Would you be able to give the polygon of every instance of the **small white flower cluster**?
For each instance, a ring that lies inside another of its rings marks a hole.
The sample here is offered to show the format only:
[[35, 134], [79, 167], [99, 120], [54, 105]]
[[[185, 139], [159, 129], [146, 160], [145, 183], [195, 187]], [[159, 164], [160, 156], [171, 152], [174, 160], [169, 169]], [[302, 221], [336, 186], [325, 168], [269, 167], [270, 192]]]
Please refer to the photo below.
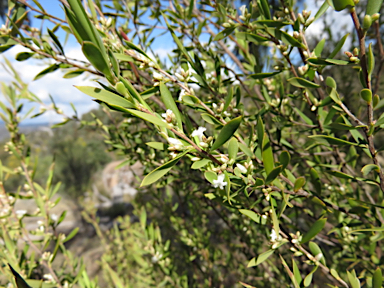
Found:
[[180, 73], [175, 73], [175, 75], [178, 79], [179, 81], [184, 82], [188, 82], [191, 76], [191, 71], [189, 70], [186, 71], [182, 68], [181, 67]]
[[112, 24], [112, 20], [114, 20], [110, 17], [106, 18], [105, 17], [101, 17], [100, 20], [100, 22], [104, 28], [108, 29], [110, 28]]
[[224, 181], [225, 177], [225, 175], [223, 174], [219, 174], [216, 180], [213, 180], [212, 186], [215, 188], [220, 188], [222, 191], [224, 188], [228, 183]]
[[246, 5], [242, 5], [239, 9], [241, 12], [241, 14], [239, 18], [244, 21], [245, 21], [252, 16], [251, 15], [250, 12], [249, 14], [247, 7], [246, 9]]
[[155, 255], [152, 256], [151, 261], [154, 265], [155, 264], [159, 262], [163, 256], [163, 254], [157, 251], [156, 251]]
[[178, 139], [170, 137], [168, 137], [167, 140], [170, 145], [170, 147], [168, 147], [168, 150], [173, 151], [170, 153], [173, 159], [174, 158], [177, 156], [177, 152], [175, 151], [181, 151], [185, 148], [184, 147], [181, 141]]
[[0, 35], [3, 34], [9, 34], [12, 30], [9, 28], [8, 28], [3, 24], [0, 29]]
[[167, 123], [172, 124], [176, 122], [176, 117], [172, 110], [167, 108], [166, 113], [162, 113], [162, 115], [160, 115], [164, 118], [163, 122], [164, 121]]
[[272, 229], [270, 236], [270, 242], [272, 243], [272, 247], [270, 248], [275, 249], [276, 249], [279, 245], [282, 239], [282, 237], [278, 234], [276, 233], [275, 229]]

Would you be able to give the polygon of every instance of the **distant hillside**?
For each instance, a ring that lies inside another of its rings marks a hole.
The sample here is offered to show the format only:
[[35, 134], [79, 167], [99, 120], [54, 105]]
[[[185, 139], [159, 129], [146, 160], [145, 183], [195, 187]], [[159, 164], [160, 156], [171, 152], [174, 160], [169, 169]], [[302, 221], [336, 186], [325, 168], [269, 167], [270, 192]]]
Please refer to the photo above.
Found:
[[[47, 123], [38, 123], [36, 124], [22, 124], [20, 127], [21, 132], [24, 133], [28, 134], [28, 133], [39, 130], [46, 130], [50, 131], [51, 129], [49, 124]], [[0, 141], [6, 140], [9, 136], [9, 134], [6, 128], [5, 127], [3, 122], [0, 122]]]

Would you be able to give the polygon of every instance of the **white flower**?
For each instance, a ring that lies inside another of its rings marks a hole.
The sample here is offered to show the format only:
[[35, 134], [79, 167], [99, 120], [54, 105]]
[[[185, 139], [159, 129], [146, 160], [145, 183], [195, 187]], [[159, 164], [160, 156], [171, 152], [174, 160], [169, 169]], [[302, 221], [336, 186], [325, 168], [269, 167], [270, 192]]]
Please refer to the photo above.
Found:
[[56, 222], [58, 220], [58, 216], [55, 214], [51, 214], [51, 216], [50, 216], [53, 221]]
[[183, 101], [183, 97], [186, 95], [186, 91], [183, 89], [182, 89], [179, 95], [179, 96], [178, 100], [181, 101]]
[[17, 216], [19, 219], [23, 217], [27, 212], [27, 210], [16, 210], [15, 212]]
[[167, 108], [166, 113], [162, 113], [162, 114], [161, 116], [166, 119], [168, 118], [172, 118], [172, 117], [174, 114], [172, 110], [171, 109], [168, 109]]
[[240, 171], [240, 172], [245, 174], [246, 172], [247, 174], [247, 169], [241, 164], [237, 163], [236, 165], [237, 167]]
[[225, 175], [224, 174], [220, 174], [220, 176], [219, 174], [217, 180], [213, 180], [213, 184], [212, 184], [214, 188], [218, 188], [218, 187], [223, 190], [224, 188], [228, 183], [226, 182], [224, 182]]
[[163, 80], [163, 75], [155, 71], [153, 73], [153, 77], [154, 79], [159, 81]]
[[157, 252], [156, 253], [152, 258], [151, 260], [154, 264], [158, 262], [163, 256], [161, 253]]
[[45, 274], [44, 273], [43, 278], [48, 281], [53, 282], [54, 280], [53, 276], [50, 274]]
[[170, 137], [168, 137], [167, 141], [168, 139], [168, 142], [172, 145], [176, 145], [174, 146], [178, 145], [182, 145], [182, 142], [180, 140]]
[[246, 9], [246, 5], [242, 5], [239, 9], [244, 17], [244, 15], [245, 15], [247, 7]]
[[270, 235], [271, 241], [272, 242], [276, 242], [274, 241], [278, 240], [278, 235], [277, 235], [275, 230], [273, 228]]
[[191, 136], [193, 137], [197, 136], [199, 138], [200, 142], [203, 141], [202, 138], [204, 135], [205, 130], [206, 132], [206, 128], [204, 127], [199, 127], [198, 129], [193, 131]]

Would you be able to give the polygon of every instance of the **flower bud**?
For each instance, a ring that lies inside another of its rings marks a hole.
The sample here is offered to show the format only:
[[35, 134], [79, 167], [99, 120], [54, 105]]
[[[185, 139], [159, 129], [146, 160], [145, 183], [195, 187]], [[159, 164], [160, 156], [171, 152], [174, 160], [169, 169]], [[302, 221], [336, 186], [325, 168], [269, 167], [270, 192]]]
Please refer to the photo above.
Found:
[[372, 19], [370, 15], [365, 15], [364, 17], [363, 24], [363, 26], [362, 24], [364, 30], [368, 30], [371, 27], [372, 23]]

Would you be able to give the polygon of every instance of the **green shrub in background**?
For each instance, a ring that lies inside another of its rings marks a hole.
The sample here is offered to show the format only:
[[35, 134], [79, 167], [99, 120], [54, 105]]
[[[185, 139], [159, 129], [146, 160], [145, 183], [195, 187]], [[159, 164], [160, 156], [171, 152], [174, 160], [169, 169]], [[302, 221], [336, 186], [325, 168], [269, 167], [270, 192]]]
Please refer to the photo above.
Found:
[[[36, 79], [61, 68], [67, 78], [89, 73], [103, 80], [93, 86], [76, 87], [102, 105], [107, 117], [95, 116], [92, 121], [72, 119], [99, 129], [110, 148], [125, 159], [124, 164], [129, 165], [139, 160], [144, 166], [144, 177], [135, 204], [142, 207], [137, 223], [130, 218], [120, 218], [107, 234], [101, 231], [93, 214], [84, 213], [84, 217], [93, 224], [105, 248], [99, 279], [90, 279], [86, 271], [87, 264], [72, 255], [64, 244], [78, 231], [58, 236], [54, 229], [65, 215], [57, 219], [50, 218], [51, 200], [59, 184], [52, 185], [53, 169], [44, 186], [34, 182], [35, 167], [24, 135], [18, 132], [20, 101], [27, 100], [43, 104], [14, 73], [16, 81], [2, 90], [10, 104], [1, 104], [2, 117], [11, 133], [11, 141], [5, 146], [19, 161], [15, 171], [3, 165], [0, 175], [3, 182], [9, 181], [14, 173], [24, 176], [25, 184], [15, 191], [1, 190], [1, 236], [3, 248], [0, 252], [4, 285], [25, 287], [23, 277], [34, 287], [145, 287], [382, 287], [383, 196], [384, 188], [382, 130], [384, 124], [381, 75], [384, 57], [381, 32], [382, 22], [379, 14], [383, 1], [330, 0], [321, 2], [318, 11], [303, 11], [294, 1], [278, 1], [256, 0], [235, 10], [233, 3], [221, 1], [82, 1], [77, 0], [61, 1], [67, 18], [61, 19], [48, 14], [37, 0], [33, 6], [23, 1], [10, 1], [7, 25], [1, 29], [1, 52], [19, 44], [31, 51], [16, 55], [18, 61], [34, 58], [53, 59], [54, 63], [39, 73]], [[307, 38], [306, 29], [321, 22], [331, 10], [351, 14], [349, 33], [340, 36], [338, 25], [326, 26], [327, 37], [317, 40]], [[55, 34], [58, 28], [75, 36], [89, 62], [80, 64], [65, 56], [65, 45]], [[172, 37], [176, 48], [164, 63], [153, 53], [151, 44], [159, 29]], [[29, 8], [56, 25], [53, 30], [41, 31], [25, 21]], [[23, 197], [34, 198], [39, 208], [33, 216], [14, 210], [14, 202]], [[43, 217], [38, 233], [43, 238], [35, 241], [23, 225], [23, 220], [31, 216]], [[54, 263], [58, 252], [65, 256], [65, 262]], [[154, 21], [149, 24], [142, 20], [148, 16]], [[119, 111], [119, 116], [111, 116], [110, 110]]]

